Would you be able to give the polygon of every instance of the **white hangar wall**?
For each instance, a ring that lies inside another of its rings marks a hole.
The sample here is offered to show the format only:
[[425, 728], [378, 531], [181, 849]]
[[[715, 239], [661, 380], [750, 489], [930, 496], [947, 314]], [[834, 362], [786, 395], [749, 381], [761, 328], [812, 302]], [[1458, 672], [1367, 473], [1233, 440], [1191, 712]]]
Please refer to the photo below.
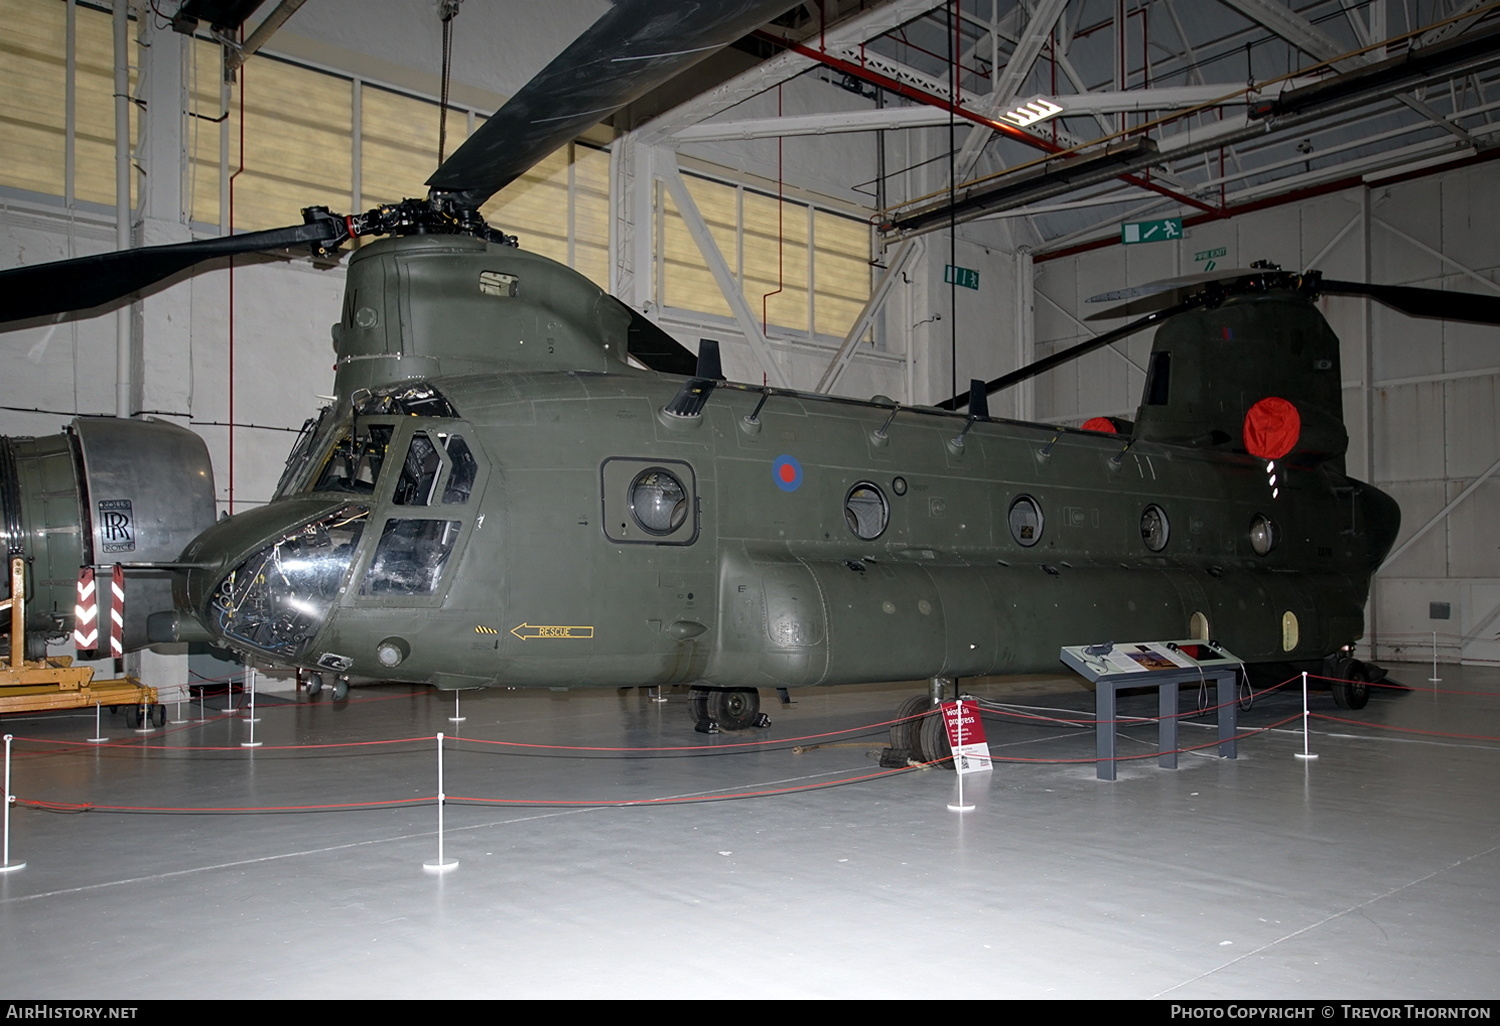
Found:
[[[1377, 658], [1429, 658], [1435, 631], [1440, 659], [1500, 662], [1500, 443], [1496, 411], [1500, 390], [1500, 336], [1493, 327], [1408, 317], [1383, 305], [1351, 297], [1323, 297], [1319, 305], [1341, 339], [1344, 411], [1350, 437], [1349, 471], [1390, 493], [1402, 506], [1403, 525], [1392, 556], [1376, 576], [1367, 630]], [[1087, 297], [1130, 284], [1203, 271], [1208, 261], [1194, 255], [1221, 250], [1215, 268], [1244, 267], [1255, 260], [1321, 270], [1330, 278], [1500, 294], [1500, 212], [1493, 203], [1498, 165], [1488, 162], [1413, 180], [1367, 185], [1188, 230], [1182, 242], [1111, 247], [1035, 264], [1036, 356], [1041, 356], [1116, 326], [1117, 321], [1087, 323]], [[1044, 376], [1036, 384], [1036, 419], [1075, 425], [1094, 415], [1135, 415], [1151, 338], [1147, 333]]]

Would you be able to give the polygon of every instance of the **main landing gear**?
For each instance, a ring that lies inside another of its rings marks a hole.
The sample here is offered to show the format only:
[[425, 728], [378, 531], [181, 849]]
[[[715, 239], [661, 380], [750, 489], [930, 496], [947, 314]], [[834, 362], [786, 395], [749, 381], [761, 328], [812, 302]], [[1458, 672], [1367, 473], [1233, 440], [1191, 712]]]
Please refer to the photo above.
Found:
[[1357, 710], [1366, 707], [1372, 692], [1371, 685], [1382, 681], [1387, 675], [1386, 669], [1343, 655], [1338, 655], [1327, 659], [1327, 675], [1335, 679], [1331, 686], [1332, 695], [1338, 707], [1348, 710]]
[[945, 690], [951, 686], [957, 695], [956, 681], [946, 678], [934, 678], [929, 684], [931, 694], [913, 696], [901, 704], [895, 714], [896, 721], [890, 729], [891, 749], [882, 760], [882, 765], [891, 767], [915, 764], [930, 765], [949, 769], [953, 767], [952, 753], [945, 726], [936, 704], [943, 700]]
[[760, 698], [758, 690], [751, 688], [714, 688], [695, 686], [690, 690], [690, 710], [697, 731], [703, 733], [717, 733], [723, 730], [733, 731], [770, 726], [770, 718], [760, 710]]

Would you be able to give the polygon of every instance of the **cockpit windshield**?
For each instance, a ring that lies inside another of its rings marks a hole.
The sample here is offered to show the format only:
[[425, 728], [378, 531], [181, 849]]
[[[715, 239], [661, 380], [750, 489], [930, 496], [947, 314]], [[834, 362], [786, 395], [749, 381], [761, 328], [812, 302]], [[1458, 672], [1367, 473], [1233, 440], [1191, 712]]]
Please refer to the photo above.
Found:
[[321, 628], [346, 579], [352, 558], [368, 517], [368, 508], [362, 505], [350, 505], [329, 516], [321, 517], [285, 535], [282, 539], [252, 554], [222, 580], [209, 605], [210, 628], [223, 636], [290, 660], [300, 655]]
[[344, 434], [335, 444], [321, 474], [311, 490], [345, 492], [368, 495], [374, 492], [386, 458], [386, 454], [394, 429], [391, 424], [372, 424]]

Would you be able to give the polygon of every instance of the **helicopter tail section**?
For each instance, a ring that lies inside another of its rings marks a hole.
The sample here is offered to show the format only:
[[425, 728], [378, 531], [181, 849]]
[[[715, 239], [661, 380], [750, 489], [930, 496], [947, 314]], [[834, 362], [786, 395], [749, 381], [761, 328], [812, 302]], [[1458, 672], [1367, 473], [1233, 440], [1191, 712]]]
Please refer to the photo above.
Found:
[[1133, 432], [1138, 440], [1242, 452], [1268, 459], [1289, 458], [1296, 462], [1341, 461], [1349, 441], [1343, 422], [1338, 339], [1308, 296], [1291, 290], [1232, 296], [1218, 306], [1201, 308], [1178, 315], [1159, 329], [1153, 345], [1144, 393]]

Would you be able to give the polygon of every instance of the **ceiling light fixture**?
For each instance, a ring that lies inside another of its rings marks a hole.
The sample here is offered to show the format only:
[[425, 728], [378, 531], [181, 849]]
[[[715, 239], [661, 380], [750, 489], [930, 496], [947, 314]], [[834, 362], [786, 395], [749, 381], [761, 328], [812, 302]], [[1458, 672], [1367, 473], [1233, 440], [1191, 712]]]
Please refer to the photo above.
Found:
[[1000, 118], [1018, 127], [1027, 127], [1063, 113], [1065, 108], [1052, 99], [1038, 95], [1000, 114]]

